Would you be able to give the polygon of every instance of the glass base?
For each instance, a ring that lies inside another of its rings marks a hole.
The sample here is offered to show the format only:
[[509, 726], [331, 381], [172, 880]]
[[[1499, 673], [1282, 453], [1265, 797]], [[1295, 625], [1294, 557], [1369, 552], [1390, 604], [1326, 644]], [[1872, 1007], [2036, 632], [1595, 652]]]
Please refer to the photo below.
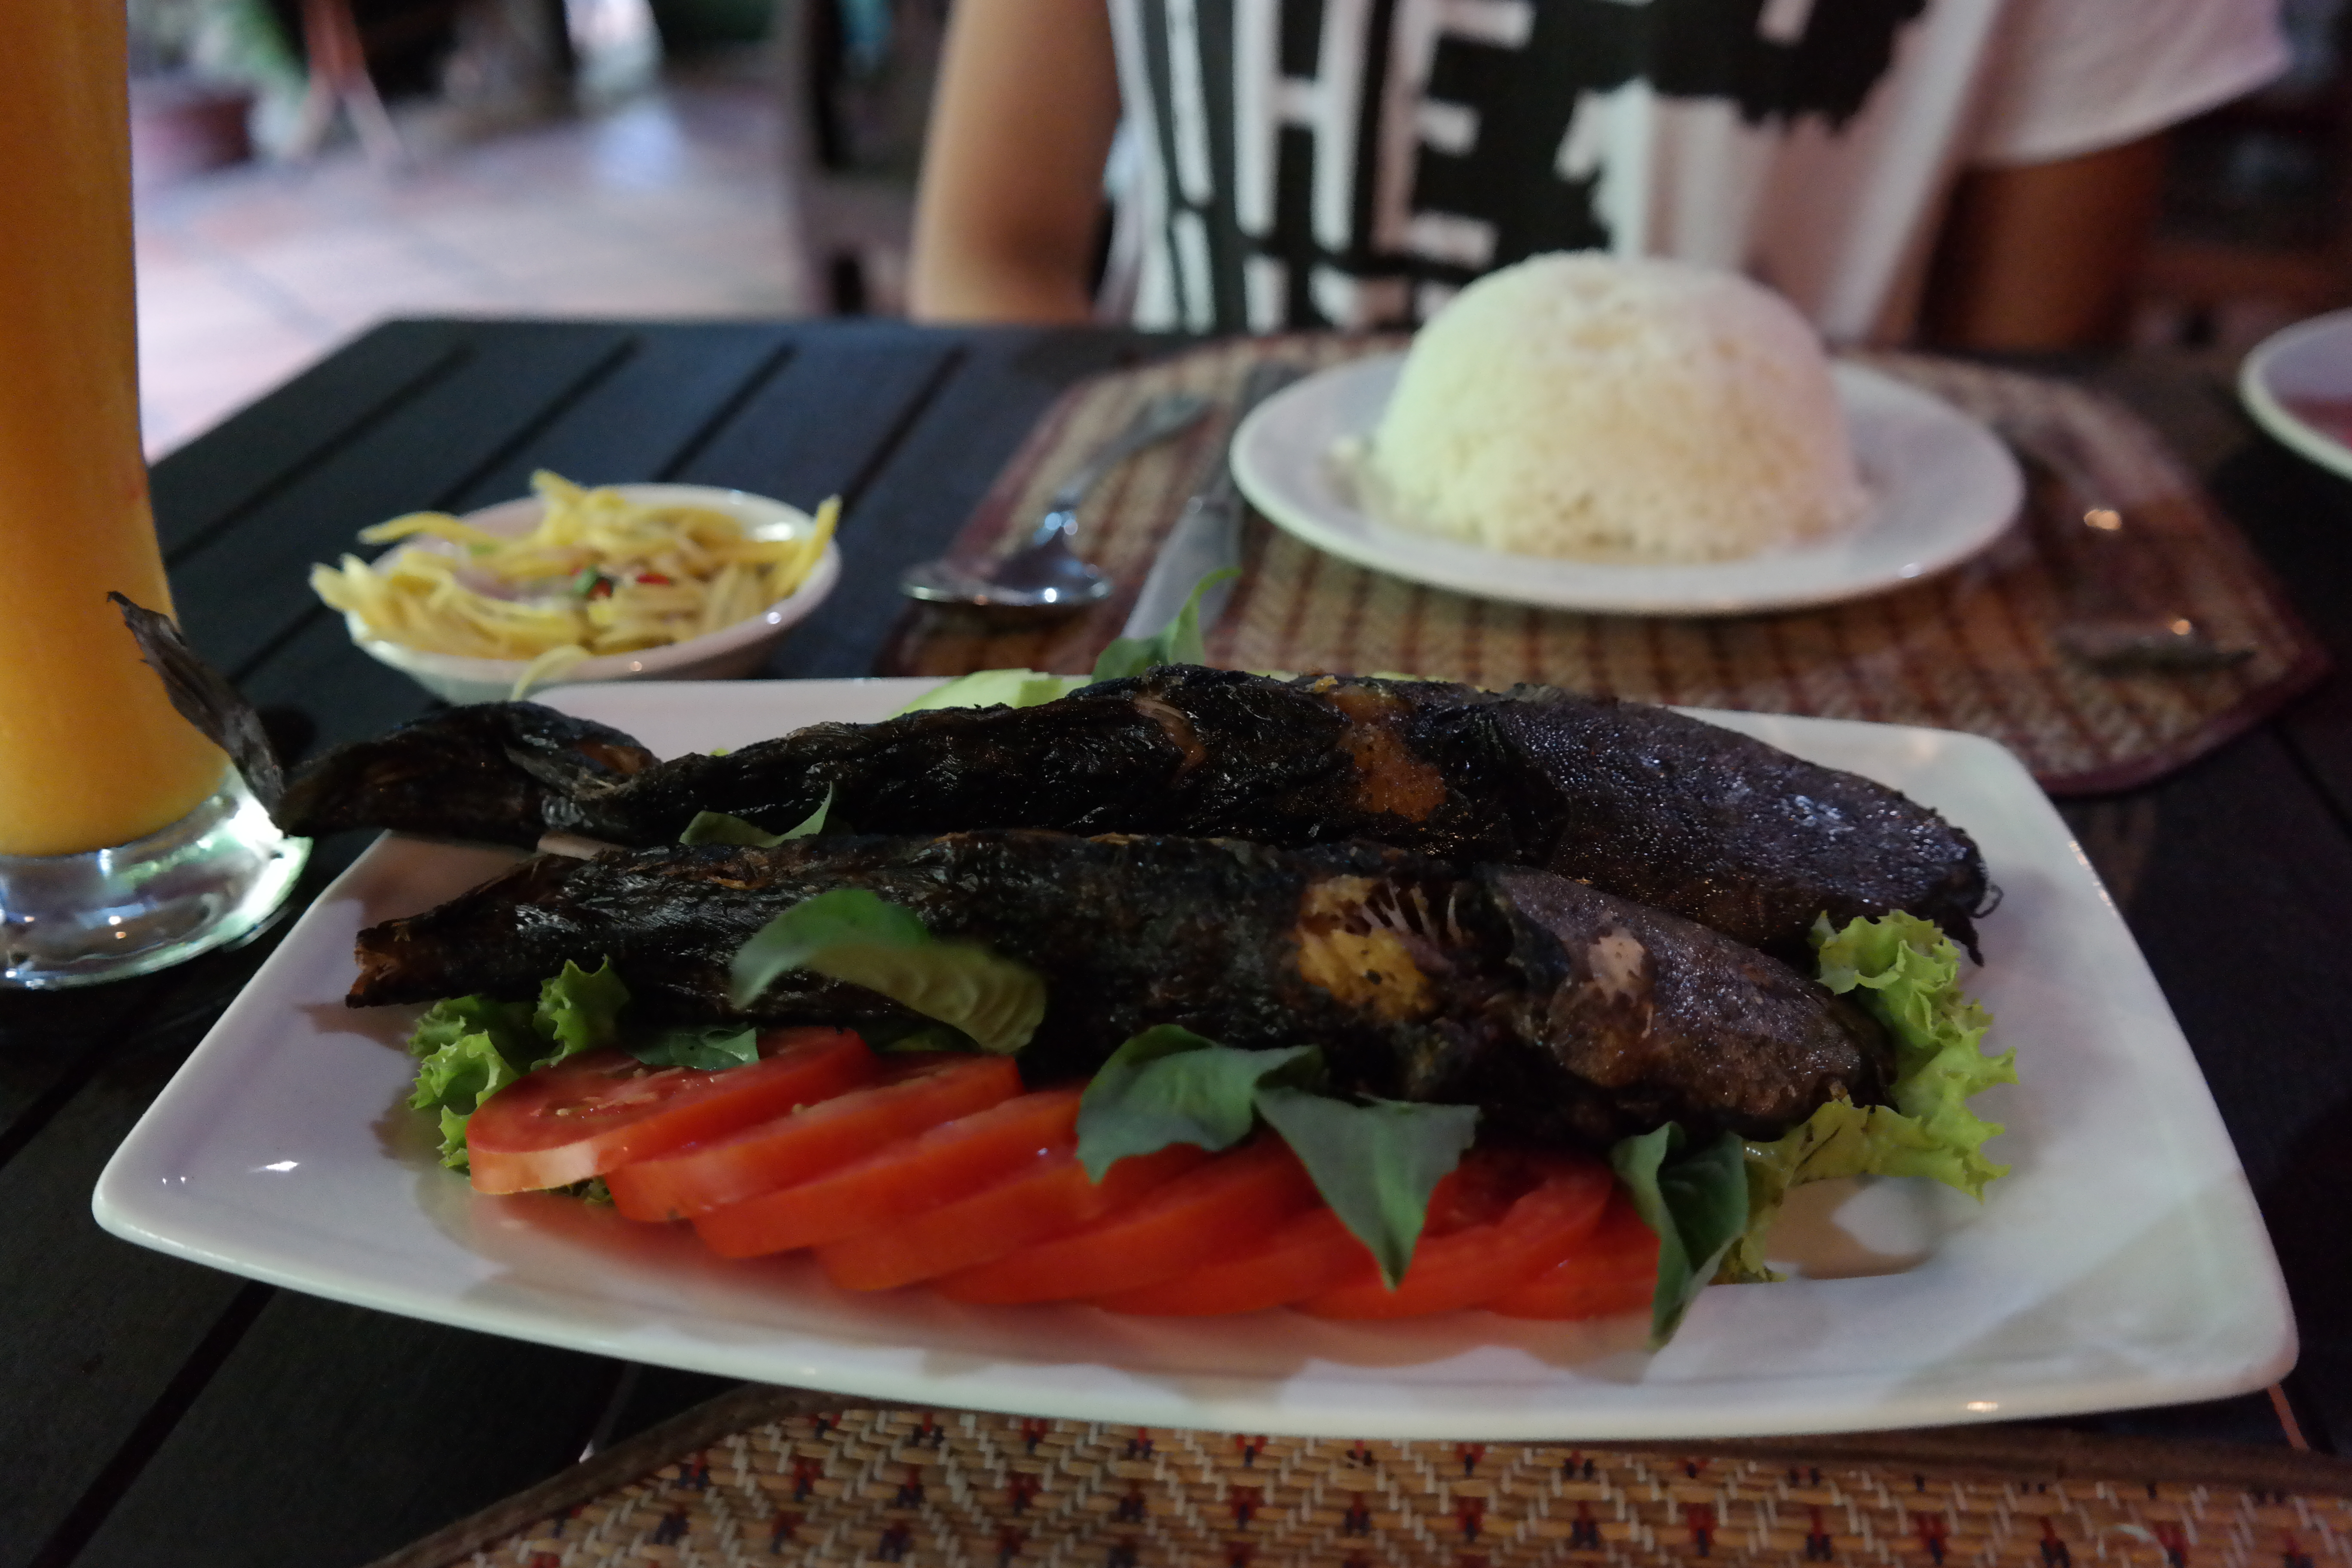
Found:
[[279, 907], [309, 858], [310, 840], [285, 837], [233, 772], [225, 786], [175, 824], [130, 844], [73, 855], [37, 857], [0, 855], [0, 986], [38, 990], [92, 984], [150, 973], [250, 935]]

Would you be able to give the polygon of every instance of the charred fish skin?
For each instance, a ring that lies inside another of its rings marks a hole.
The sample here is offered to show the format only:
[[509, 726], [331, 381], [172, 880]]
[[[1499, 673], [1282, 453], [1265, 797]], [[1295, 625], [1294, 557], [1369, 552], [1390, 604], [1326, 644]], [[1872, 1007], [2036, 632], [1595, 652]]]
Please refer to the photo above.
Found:
[[[1046, 976], [1052, 1002], [1035, 1047], [1041, 1059], [1068, 1071], [1089, 1070], [1119, 1039], [1153, 1023], [1177, 1023], [1242, 1046], [1284, 1044], [1303, 1026], [1325, 1026], [1320, 994], [1298, 982], [1286, 947], [1311, 871], [1295, 857], [1255, 844], [1005, 831], [919, 838], [859, 836], [800, 839], [768, 850], [708, 845], [604, 854], [588, 861], [541, 856], [431, 910], [362, 931], [352, 1005], [416, 1001], [476, 992], [523, 999], [568, 959], [590, 967], [610, 956], [635, 995], [663, 1013], [712, 1019], [740, 1016], [726, 999], [732, 953], [772, 915], [822, 891], [857, 887], [910, 910], [937, 936], [982, 941]], [[750, 1013], [765, 1023], [835, 1017], [848, 989], [806, 971], [781, 976]], [[1359, 846], [1329, 858], [1335, 869], [1386, 867], [1391, 852]], [[859, 1016], [884, 1016], [860, 991]]]
[[1457, 860], [1537, 865], [1684, 916], [1799, 963], [1816, 916], [1843, 921], [1901, 909], [1932, 921], [1970, 948], [1988, 879], [1974, 841], [1930, 809], [1860, 775], [1811, 764], [1758, 740], [1667, 710], [1523, 686], [1500, 694], [1447, 683], [1323, 677], [1284, 682], [1232, 671], [1170, 666], [1030, 709], [942, 710], [868, 725], [821, 725], [719, 758], [683, 758], [640, 776], [583, 789], [558, 803], [551, 825], [627, 844], [672, 838], [698, 808], [726, 811], [778, 832], [803, 819], [831, 791], [835, 813], [867, 833], [929, 833], [992, 826], [1250, 838], [1288, 847], [1360, 838]]
[[1805, 762], [1769, 743], [1657, 707], [1581, 699], [1552, 689], [1519, 687], [1474, 710], [1475, 735], [1462, 742], [1494, 753], [1489, 767], [1512, 780], [1499, 791], [1519, 818], [1520, 852], [1510, 862], [1538, 866], [1682, 916], [1797, 963], [1808, 953], [1807, 933], [1822, 913], [1837, 924], [1901, 910], [1934, 922], [1974, 952], [1974, 917], [1987, 903], [1988, 873], [1974, 840], [1934, 811], [1861, 775]]
[[[814, 838], [763, 850], [713, 846], [534, 860], [432, 911], [362, 932], [355, 1006], [478, 992], [524, 999], [567, 959], [591, 967], [609, 956], [634, 994], [659, 1011], [698, 1019], [737, 1016], [726, 1003], [727, 961], [774, 913], [820, 891], [858, 886], [914, 911], [937, 936], [978, 939], [1040, 971], [1051, 1001], [1024, 1068], [1039, 1080], [1090, 1074], [1119, 1042], [1154, 1024], [1176, 1024], [1243, 1048], [1320, 1044], [1342, 1088], [1386, 1098], [1482, 1103], [1507, 1130], [1601, 1145], [1672, 1117], [1696, 1130], [1777, 1131], [1832, 1094], [1874, 1098], [1883, 1079], [1885, 1047], [1874, 1027], [1781, 964], [1713, 932], [1535, 869], [1458, 871], [1454, 866], [1362, 843], [1287, 852], [1245, 842], [1007, 831], [939, 837]], [[804, 972], [782, 977], [750, 1010], [761, 1022], [905, 1022], [896, 1005], [855, 987]]]
[[1509, 1033], [1541, 1045], [1539, 1052], [1502, 1055], [1475, 1064], [1455, 1088], [1483, 1101], [1544, 1108], [1522, 1120], [1523, 1130], [1541, 1137], [1567, 1132], [1602, 1144], [1679, 1117], [1696, 1130], [1729, 1129], [1748, 1137], [1774, 1137], [1831, 1099], [1883, 1103], [1890, 1069], [1889, 1047], [1875, 1021], [1779, 961], [1702, 926], [1546, 872], [1484, 866], [1473, 873], [1509, 927], [1513, 965], [1522, 976]]
[[[485, 836], [528, 844], [550, 828], [635, 847], [671, 842], [699, 810], [723, 811], [775, 832], [795, 826], [830, 796], [832, 820], [868, 834], [929, 834], [995, 827], [1247, 838], [1290, 847], [1360, 838], [1456, 860], [1539, 866], [1674, 912], [1801, 963], [1812, 921], [1909, 910], [1973, 948], [1973, 918], [1988, 888], [1983, 860], [1968, 835], [1900, 793], [1671, 710], [1524, 686], [1500, 694], [1452, 684], [1328, 676], [1285, 681], [1228, 670], [1168, 666], [1035, 707], [932, 710], [866, 725], [820, 724], [720, 756], [690, 755], [649, 767], [615, 767], [593, 747], [499, 744], [471, 784], [486, 798], [503, 769], [520, 820]], [[329, 795], [306, 773], [296, 793]]]
[[338, 747], [301, 772], [272, 813], [282, 830], [310, 837], [347, 828], [369, 827], [530, 847], [541, 838], [557, 788], [576, 788], [588, 779], [618, 780], [655, 765], [654, 755], [616, 729], [534, 703], [509, 701], [442, 710], [377, 738]]
[[997, 827], [1249, 838], [1287, 845], [1346, 838], [1410, 841], [1412, 822], [1360, 809], [1346, 714], [1316, 692], [1239, 672], [1173, 668], [1093, 686], [1039, 707], [929, 710], [870, 724], [822, 723], [719, 757], [682, 757], [636, 779], [584, 782], [549, 824], [622, 844], [669, 842], [698, 809], [726, 812], [777, 832], [801, 821], [830, 793], [833, 814], [866, 834], [940, 833]]

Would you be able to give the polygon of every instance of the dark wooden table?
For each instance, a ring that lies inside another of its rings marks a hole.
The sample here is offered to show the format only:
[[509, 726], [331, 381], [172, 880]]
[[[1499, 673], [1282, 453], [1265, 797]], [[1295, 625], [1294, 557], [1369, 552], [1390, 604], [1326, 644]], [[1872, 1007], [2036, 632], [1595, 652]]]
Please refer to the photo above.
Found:
[[[268, 940], [159, 976], [81, 994], [0, 996], [0, 1567], [327, 1568], [364, 1563], [729, 1385], [343, 1308], [181, 1263], [105, 1237], [89, 1218], [89, 1194], [105, 1160], [268, 947]], [[897, 614], [899, 568], [937, 552], [1045, 405], [1076, 378], [1154, 353], [1150, 341], [1117, 331], [940, 331], [876, 324], [657, 325], [415, 321], [382, 327], [156, 468], [155, 501], [183, 620], [194, 642], [263, 705], [282, 742], [312, 749], [379, 731], [426, 706], [417, 688], [360, 655], [304, 587], [308, 565], [337, 556], [359, 527], [419, 506], [463, 510], [520, 493], [541, 466], [584, 481], [657, 479], [732, 485], [806, 505], [836, 491], [847, 500], [842, 586], [771, 662], [776, 678], [867, 674]], [[2314, 1447], [2352, 1447], [2352, 682], [2337, 676], [2262, 729], [2154, 787], [2067, 810], [2119, 895], [2202, 1063], [2278, 1242], [2305, 1341], [2285, 1403]], [[2352, 665], [2352, 489], [2252, 433], [2206, 366], [2134, 360], [2077, 369], [2141, 406], [2195, 459], [2343, 662]], [[2086, 1425], [2144, 1434], [2284, 1442], [2277, 1404], [2262, 1394], [2202, 1406], [2120, 1415]], [[307, 900], [365, 845], [353, 835], [320, 843], [300, 895]]]

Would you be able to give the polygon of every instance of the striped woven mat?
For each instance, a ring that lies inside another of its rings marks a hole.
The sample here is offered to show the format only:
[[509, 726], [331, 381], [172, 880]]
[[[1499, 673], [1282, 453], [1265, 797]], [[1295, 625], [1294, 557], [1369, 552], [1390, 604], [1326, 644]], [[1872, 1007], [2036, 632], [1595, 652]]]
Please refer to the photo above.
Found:
[[373, 1566], [380, 1568], [614, 1568], [655, 1564], [894, 1563], [935, 1568], [1508, 1568], [1538, 1564], [1867, 1564], [1903, 1568], [2352, 1568], [2352, 1463], [2307, 1453], [2087, 1436], [2061, 1431], [1999, 1427], [1638, 1450], [1558, 1445], [1352, 1441], [1161, 1430], [962, 1413], [843, 1407], [823, 1395], [757, 1388], [718, 1401]]
[[[1327, 556], [1253, 516], [1245, 538], [1244, 576], [1209, 647], [1213, 661], [1235, 668], [1307, 671], [1402, 671], [1498, 687], [1527, 680], [1652, 701], [1902, 722], [1980, 732], [2012, 747], [2053, 794], [2090, 794], [2128, 788], [2175, 769], [2255, 722], [2324, 672], [2326, 658], [2240, 536], [2146, 425], [2109, 399], [2072, 384], [1979, 365], [1912, 355], [1871, 355], [1863, 362], [1979, 416], [2063, 424], [2145, 542], [2142, 564], [2149, 583], [2226, 642], [2252, 647], [2253, 657], [2231, 668], [2196, 673], [2100, 674], [2066, 658], [2051, 641], [2064, 598], [2030, 529], [2015, 529], [1970, 563], [1921, 584], [1827, 608], [1727, 619], [1586, 616], [1487, 601], [1415, 584]], [[1123, 591], [1087, 615], [1013, 627], [961, 611], [917, 608], [899, 623], [884, 663], [889, 673], [949, 675], [992, 667], [1083, 672], [1121, 626], [1159, 543], [1218, 453], [1223, 422], [1210, 421], [1129, 461], [1096, 493], [1080, 518], [1084, 551], [1116, 577]], [[958, 537], [959, 554], [986, 556], [1041, 514], [1051, 488], [1153, 395], [1180, 387], [1229, 399], [1255, 359], [1276, 356], [1311, 369], [1399, 346], [1400, 339], [1304, 336], [1227, 341], [1075, 386], [1041, 422]]]

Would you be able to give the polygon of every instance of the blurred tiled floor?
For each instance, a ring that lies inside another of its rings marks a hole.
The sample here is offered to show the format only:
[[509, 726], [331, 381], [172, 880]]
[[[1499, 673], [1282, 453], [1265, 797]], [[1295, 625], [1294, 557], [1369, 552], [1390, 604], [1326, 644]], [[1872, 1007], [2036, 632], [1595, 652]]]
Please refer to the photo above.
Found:
[[420, 125], [411, 168], [389, 174], [371, 167], [354, 147], [339, 147], [304, 167], [245, 167], [141, 196], [137, 213], [142, 420], [151, 455], [177, 447], [374, 321], [401, 314], [764, 316], [800, 313], [805, 296], [784, 217], [774, 95], [762, 82], [737, 72], [675, 76], [659, 90], [599, 114], [456, 143]]

